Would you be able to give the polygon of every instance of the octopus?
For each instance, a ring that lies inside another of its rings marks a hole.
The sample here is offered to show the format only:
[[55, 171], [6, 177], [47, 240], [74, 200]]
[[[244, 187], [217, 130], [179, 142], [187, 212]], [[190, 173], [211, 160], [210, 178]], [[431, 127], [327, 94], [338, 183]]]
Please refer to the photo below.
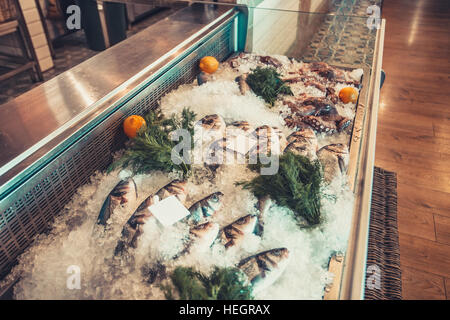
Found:
[[305, 87], [306, 86], [312, 86], [323, 92], [326, 92], [326, 88], [325, 85], [321, 84], [319, 81], [315, 80], [308, 80], [304, 82]]
[[302, 122], [303, 122], [311, 126], [315, 130], [320, 133], [333, 134], [337, 132], [340, 132], [346, 128], [351, 124], [351, 119], [338, 115], [326, 115], [324, 116], [307, 116], [303, 117]]
[[284, 100], [283, 103], [289, 107], [292, 113], [298, 116], [306, 116], [311, 115], [318, 116], [330, 114], [337, 114], [337, 111], [332, 102], [326, 98], [320, 97], [308, 97], [304, 96], [293, 100]]
[[[255, 56], [259, 61], [259, 62], [264, 64], [266, 65], [270, 65], [276, 68], [282, 67], [282, 63], [277, 59], [270, 56]], [[233, 69], [237, 69], [240, 65], [239, 59], [243, 59], [248, 60], [251, 55], [249, 55], [243, 52], [242, 52], [236, 56], [232, 57], [228, 62], [229, 64]]]
[[348, 147], [343, 144], [331, 144], [321, 148], [317, 153], [318, 158], [323, 168], [324, 172], [324, 177], [325, 181], [329, 183], [339, 174], [345, 174], [347, 170], [349, 159], [349, 154]]
[[282, 66], [282, 63], [278, 60], [270, 56], [259, 56], [259, 61], [267, 65], [271, 65], [276, 68], [278, 68]]
[[306, 115], [308, 116], [289, 116], [284, 119], [286, 125], [290, 128], [303, 128], [304, 123], [309, 126], [314, 130], [319, 133], [333, 134], [341, 131], [348, 127], [351, 123], [351, 119], [335, 114], [331, 115], [319, 116]]
[[328, 98], [331, 102], [335, 104], [338, 103], [339, 99], [338, 95], [336, 93], [334, 88], [329, 87], [327, 88], [326, 89], [326, 98]]
[[247, 59], [246, 54], [243, 52], [242, 52], [237, 55], [231, 58], [228, 62], [231, 68], [232, 67], [234, 69], [238, 68], [240, 66], [239, 59]]
[[314, 62], [309, 64], [309, 69], [313, 72], [317, 73], [320, 76], [330, 81], [343, 82], [347, 81], [346, 80], [345, 75], [343, 71], [332, 67], [326, 63], [324, 62]]

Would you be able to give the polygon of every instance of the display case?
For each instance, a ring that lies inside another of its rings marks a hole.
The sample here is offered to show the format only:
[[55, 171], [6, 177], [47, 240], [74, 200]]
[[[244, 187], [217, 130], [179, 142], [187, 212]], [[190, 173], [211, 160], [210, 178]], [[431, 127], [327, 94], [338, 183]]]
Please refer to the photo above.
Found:
[[[281, 55], [307, 62], [326, 62], [330, 65], [343, 68], [363, 68], [363, 78], [350, 145], [349, 182], [355, 196], [348, 243], [344, 260], [334, 259], [331, 268], [335, 275], [334, 282], [323, 292], [326, 299], [364, 299], [365, 275], [376, 130], [384, 33], [384, 21], [376, 28], [369, 28], [365, 16], [265, 8], [256, 6], [211, 4], [192, 4], [173, 15], [8, 103], [0, 107], [0, 143], [2, 150], [0, 158], [0, 271], [2, 294], [6, 294], [20, 278], [20, 272], [9, 273], [19, 257], [33, 242], [35, 236], [46, 231], [57, 216], [65, 214], [64, 208], [82, 186], [88, 183], [95, 172], [105, 170], [111, 163], [113, 153], [123, 148], [126, 140], [121, 127], [123, 120], [131, 114], [143, 114], [157, 107], [161, 98], [181, 85], [194, 81], [199, 73], [198, 62], [202, 56], [214, 56], [221, 62], [241, 52], [254, 52], [269, 55]], [[17, 131], [18, 121], [22, 129]]]

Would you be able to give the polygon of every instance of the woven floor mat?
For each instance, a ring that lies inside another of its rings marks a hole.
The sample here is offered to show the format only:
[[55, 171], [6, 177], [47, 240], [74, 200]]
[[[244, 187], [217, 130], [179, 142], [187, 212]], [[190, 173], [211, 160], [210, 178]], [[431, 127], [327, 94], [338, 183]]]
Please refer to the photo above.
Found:
[[400, 258], [397, 223], [397, 178], [396, 173], [387, 171], [380, 168], [375, 167], [373, 185], [369, 236], [367, 266], [367, 272], [365, 296], [365, 300], [390, 300], [402, 298], [402, 288], [400, 262]]

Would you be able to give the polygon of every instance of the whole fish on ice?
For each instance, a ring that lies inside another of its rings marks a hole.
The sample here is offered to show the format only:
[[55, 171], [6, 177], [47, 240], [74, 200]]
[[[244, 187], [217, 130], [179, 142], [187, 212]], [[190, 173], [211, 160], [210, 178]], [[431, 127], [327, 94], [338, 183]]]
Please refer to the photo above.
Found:
[[254, 232], [258, 220], [256, 216], [249, 214], [240, 218], [222, 229], [222, 240], [224, 244], [227, 249], [234, 246], [239, 245], [243, 242], [245, 236]]
[[306, 129], [301, 129], [295, 132], [288, 136], [287, 140], [288, 144], [283, 152], [290, 151], [296, 154], [308, 157], [311, 160], [315, 160], [317, 157], [318, 142], [316, 136], [314, 132], [311, 128], [304, 128]]
[[196, 226], [190, 229], [191, 241], [190, 245], [187, 248], [188, 252], [191, 247], [201, 248], [199, 249], [203, 250], [209, 248], [217, 237], [219, 230], [219, 225], [216, 223], [208, 222], [203, 224]]
[[108, 195], [102, 206], [97, 220], [97, 224], [106, 225], [114, 210], [118, 206], [137, 199], [137, 188], [135, 183], [132, 178], [128, 178], [119, 182]]
[[268, 250], [242, 260], [238, 265], [238, 266], [248, 277], [252, 285], [254, 294], [268, 287], [274, 283], [284, 271], [288, 264], [289, 258], [289, 250], [286, 248], [278, 248], [276, 249]]
[[331, 182], [333, 178], [340, 174], [345, 174], [347, 171], [349, 160], [349, 151], [347, 146], [343, 144], [331, 144], [323, 147], [318, 151], [317, 155], [320, 162], [323, 168], [324, 176], [324, 181]]
[[192, 205], [189, 209], [190, 212], [189, 221], [193, 221], [196, 224], [203, 220], [208, 218], [215, 214], [222, 206], [221, 198], [223, 197], [223, 193], [219, 191], [212, 194], [198, 201]]
[[181, 203], [185, 202], [187, 196], [187, 192], [185, 188], [186, 184], [186, 181], [175, 180], [158, 190], [155, 195], [151, 195], [144, 200], [126, 223], [122, 231], [122, 237], [117, 246], [115, 252], [117, 254], [127, 247], [137, 248], [138, 244], [138, 240], [143, 231], [143, 226], [152, 215], [148, 208], [158, 200], [162, 200], [172, 195], [176, 196]]

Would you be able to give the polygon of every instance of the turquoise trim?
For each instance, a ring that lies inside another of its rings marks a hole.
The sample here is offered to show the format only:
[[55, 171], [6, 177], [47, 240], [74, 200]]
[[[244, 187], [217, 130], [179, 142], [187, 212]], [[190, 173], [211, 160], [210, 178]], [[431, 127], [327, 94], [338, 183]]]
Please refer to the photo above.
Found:
[[[162, 76], [169, 73], [171, 69], [175, 68], [177, 64], [222, 30], [227, 25], [235, 23], [237, 18], [240, 29], [238, 32], [239, 37], [247, 33], [242, 30], [245, 20], [242, 13], [236, 13], [229, 22], [225, 23], [196, 43], [190, 48], [177, 57], [174, 61], [163, 67], [145, 81], [139, 86], [127, 95], [122, 98], [107, 111], [86, 125], [66, 140], [60, 144], [51, 151], [6, 183], [0, 187], [0, 202], [9, 196], [9, 195], [28, 181], [36, 174], [66, 151], [75, 145], [79, 141], [86, 137], [91, 131], [113, 114], [119, 110], [131, 100]], [[242, 46], [241, 39], [238, 39], [238, 49]], [[245, 45], [245, 37], [244, 39], [244, 47]]]

